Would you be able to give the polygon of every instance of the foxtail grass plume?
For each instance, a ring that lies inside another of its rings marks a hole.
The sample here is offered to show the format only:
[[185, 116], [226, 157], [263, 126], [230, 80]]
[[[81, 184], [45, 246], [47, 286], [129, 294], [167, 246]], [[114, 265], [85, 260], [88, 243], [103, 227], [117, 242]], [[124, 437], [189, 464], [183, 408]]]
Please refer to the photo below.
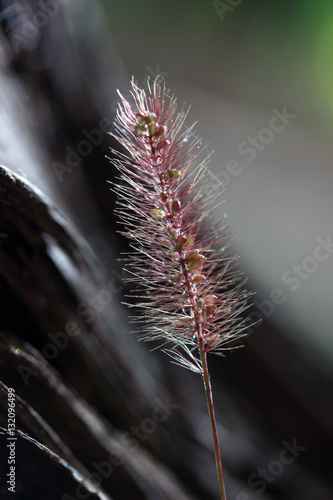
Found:
[[121, 175], [115, 188], [118, 198], [117, 214], [124, 227], [123, 234], [132, 241], [127, 268], [128, 280], [135, 284], [135, 308], [142, 311], [136, 319], [140, 324], [141, 338], [145, 340], [158, 340], [175, 362], [203, 375], [203, 354], [210, 353], [222, 354], [232, 341], [244, 335], [246, 321], [240, 316], [246, 308], [247, 292], [243, 288], [244, 283], [235, 267], [239, 257], [228, 255], [228, 244], [224, 223], [216, 218], [216, 209], [222, 190], [219, 182], [212, 189], [212, 179], [207, 168], [208, 158], [201, 160], [204, 149], [194, 131], [194, 125], [188, 127], [185, 122], [189, 111], [177, 110], [176, 99], [167, 91], [163, 79], [158, 78], [146, 92], [132, 81], [132, 106], [121, 94], [115, 125], [114, 135], [128, 153], [122, 154], [115, 152], [119, 157], [114, 162]]

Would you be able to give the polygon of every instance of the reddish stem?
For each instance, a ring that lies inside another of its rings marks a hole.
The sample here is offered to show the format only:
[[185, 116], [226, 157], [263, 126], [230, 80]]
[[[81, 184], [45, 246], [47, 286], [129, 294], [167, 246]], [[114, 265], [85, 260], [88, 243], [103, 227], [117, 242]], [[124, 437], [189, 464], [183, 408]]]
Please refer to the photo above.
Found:
[[226, 500], [221, 458], [217, 429], [214, 408], [212, 391], [207, 361], [207, 354], [204, 348], [203, 339], [199, 339], [200, 354], [202, 363], [203, 371], [202, 375], [205, 389], [210, 421], [214, 444], [216, 464], [220, 490], [221, 496], [221, 500]]

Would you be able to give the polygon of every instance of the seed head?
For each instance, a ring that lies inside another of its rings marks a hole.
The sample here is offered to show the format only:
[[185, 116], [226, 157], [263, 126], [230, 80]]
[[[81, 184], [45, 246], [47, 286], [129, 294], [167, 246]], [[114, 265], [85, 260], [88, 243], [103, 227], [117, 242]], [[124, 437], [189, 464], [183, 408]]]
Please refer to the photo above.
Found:
[[131, 240], [132, 251], [127, 268], [130, 282], [135, 282], [137, 302], [132, 306], [141, 311], [138, 321], [142, 322], [140, 339], [149, 340], [162, 340], [162, 345], [171, 341], [172, 347], [167, 352], [179, 363], [201, 374], [201, 362], [195, 355], [195, 351], [199, 346], [207, 352], [221, 353], [232, 340], [244, 335], [245, 321], [240, 316], [247, 307], [245, 298], [247, 293], [243, 288], [239, 272], [234, 269], [239, 257], [226, 255], [226, 229], [213, 213], [217, 200], [222, 191], [218, 184], [212, 192], [206, 194], [207, 183], [212, 181], [207, 168], [207, 159], [201, 160], [202, 149], [200, 140], [194, 133], [193, 126], [187, 127], [185, 123], [188, 111], [177, 112], [176, 100], [166, 89], [164, 83], [158, 78], [147, 93], [132, 82], [133, 107], [119, 92], [120, 102], [117, 113], [114, 135], [127, 151], [127, 155], [119, 154], [114, 163], [121, 175], [115, 190], [118, 196], [118, 207], [116, 211], [124, 227], [123, 233]]

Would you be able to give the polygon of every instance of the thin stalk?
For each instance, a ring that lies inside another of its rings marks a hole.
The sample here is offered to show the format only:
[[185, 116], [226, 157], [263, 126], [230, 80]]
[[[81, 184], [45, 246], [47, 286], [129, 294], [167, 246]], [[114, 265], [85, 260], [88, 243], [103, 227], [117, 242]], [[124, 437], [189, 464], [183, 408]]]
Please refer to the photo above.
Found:
[[205, 390], [209, 414], [210, 421], [214, 444], [215, 456], [218, 477], [221, 497], [221, 500], [226, 500], [221, 458], [220, 449], [217, 430], [215, 414], [214, 410], [212, 390], [211, 386], [209, 373], [207, 361], [207, 354], [204, 348], [203, 342], [201, 340], [199, 347], [203, 370], [203, 374], [202, 374]]
[[[122, 184], [115, 189], [120, 199], [118, 213], [126, 227], [123, 232], [134, 244], [128, 269], [133, 280], [141, 285], [143, 302], [137, 304], [139, 309], [145, 308], [145, 324], [141, 338], [145, 340], [162, 339], [174, 343], [175, 347], [183, 347], [188, 358], [176, 350], [171, 352], [177, 362], [202, 375], [205, 389], [214, 445], [221, 500], [226, 500], [220, 452], [207, 359], [207, 352], [218, 353], [224, 348], [225, 339], [237, 338], [244, 327], [240, 315], [245, 308], [244, 303], [247, 294], [238, 283], [239, 273], [232, 269], [236, 258], [226, 255], [222, 229], [219, 237], [219, 224], [213, 216], [210, 202], [214, 205], [205, 189], [210, 181], [205, 160], [197, 164], [199, 139], [193, 136], [193, 127], [184, 129], [184, 113], [175, 114], [176, 106], [175, 100], [156, 79], [148, 95], [132, 82], [135, 110], [121, 95], [121, 103], [117, 112], [115, 136], [128, 152], [128, 156], [122, 153], [114, 163], [121, 174]], [[201, 362], [192, 354], [193, 347], [199, 347]], [[158, 319], [161, 318], [161, 327], [150, 328]], [[233, 282], [233, 290], [222, 291]]]

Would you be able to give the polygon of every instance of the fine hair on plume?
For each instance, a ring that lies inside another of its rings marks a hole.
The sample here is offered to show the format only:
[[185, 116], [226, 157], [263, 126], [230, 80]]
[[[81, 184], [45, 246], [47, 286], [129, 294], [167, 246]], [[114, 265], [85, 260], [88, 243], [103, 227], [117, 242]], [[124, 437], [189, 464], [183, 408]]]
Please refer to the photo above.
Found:
[[245, 280], [237, 269], [238, 256], [230, 255], [230, 244], [224, 219], [218, 216], [221, 195], [223, 191], [218, 180], [209, 173], [208, 166], [209, 157], [202, 158], [205, 150], [194, 130], [195, 124], [187, 126], [188, 109], [178, 109], [176, 100], [166, 88], [163, 78], [157, 77], [153, 83], [147, 82], [147, 91], [138, 87], [132, 78], [132, 105], [119, 93], [120, 99], [115, 122], [114, 136], [124, 148], [124, 153], [112, 150], [116, 157], [113, 162], [120, 174], [113, 188], [117, 195], [116, 213], [124, 229], [120, 232], [130, 240], [131, 251], [127, 255], [126, 280], [136, 285], [130, 306], [136, 309], [135, 322], [139, 324], [139, 338], [148, 341], [158, 341], [158, 345], [171, 357], [173, 362], [200, 374], [203, 378], [213, 436], [221, 499], [226, 499], [207, 359], [208, 352], [222, 355], [229, 349], [235, 347], [235, 341], [245, 335], [248, 321], [241, 316], [248, 307], [247, 302], [250, 293], [244, 289]]

